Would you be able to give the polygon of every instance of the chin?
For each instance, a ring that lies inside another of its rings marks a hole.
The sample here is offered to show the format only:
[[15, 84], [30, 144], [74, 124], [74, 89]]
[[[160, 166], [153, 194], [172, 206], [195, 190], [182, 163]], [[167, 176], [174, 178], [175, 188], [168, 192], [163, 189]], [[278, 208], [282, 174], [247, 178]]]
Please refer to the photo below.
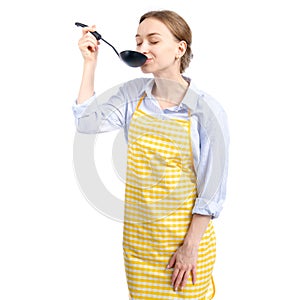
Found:
[[153, 73], [152, 69], [151, 71], [150, 68], [147, 67], [149, 66], [141, 66], [141, 68], [140, 68], [142, 72], [146, 74]]

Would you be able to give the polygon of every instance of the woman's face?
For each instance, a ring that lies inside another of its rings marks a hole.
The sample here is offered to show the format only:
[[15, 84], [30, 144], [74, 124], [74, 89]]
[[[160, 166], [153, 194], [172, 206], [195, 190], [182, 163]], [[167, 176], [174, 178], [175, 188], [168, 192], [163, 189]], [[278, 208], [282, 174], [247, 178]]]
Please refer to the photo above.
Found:
[[186, 50], [185, 49], [181, 49], [183, 45], [182, 42], [178, 42], [167, 27], [167, 26], [158, 20], [153, 18], [146, 18], [139, 26], [137, 31], [136, 40], [137, 47], [136, 50], [146, 55], [148, 58], [144, 65], [140, 69], [145, 73], [152, 73], [156, 76], [161, 77], [171, 76], [180, 73], [180, 59], [176, 59], [177, 55], [182, 56], [181, 52]]

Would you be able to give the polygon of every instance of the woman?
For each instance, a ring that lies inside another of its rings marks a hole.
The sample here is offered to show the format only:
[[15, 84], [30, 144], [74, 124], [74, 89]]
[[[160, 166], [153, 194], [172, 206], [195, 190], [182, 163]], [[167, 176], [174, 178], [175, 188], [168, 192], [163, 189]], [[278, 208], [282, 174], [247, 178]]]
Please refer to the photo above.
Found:
[[147, 56], [147, 62], [141, 67], [142, 73], [152, 73], [154, 78], [140, 78], [125, 83], [118, 92], [103, 104], [98, 104], [94, 94], [94, 75], [96, 67], [99, 43], [89, 31], [95, 31], [95, 26], [84, 28], [79, 44], [84, 61], [83, 77], [77, 101], [73, 108], [78, 131], [86, 133], [104, 132], [123, 127], [128, 144], [123, 245], [125, 266], [130, 299], [190, 299], [205, 300], [214, 298], [214, 286], [212, 274], [215, 258], [215, 236], [212, 219], [218, 217], [225, 197], [227, 169], [228, 135], [225, 112], [219, 104], [206, 94], [196, 89], [189, 78], [182, 75], [190, 63], [192, 38], [189, 26], [179, 15], [171, 11], [153, 11], [141, 16], [136, 36], [137, 50]]

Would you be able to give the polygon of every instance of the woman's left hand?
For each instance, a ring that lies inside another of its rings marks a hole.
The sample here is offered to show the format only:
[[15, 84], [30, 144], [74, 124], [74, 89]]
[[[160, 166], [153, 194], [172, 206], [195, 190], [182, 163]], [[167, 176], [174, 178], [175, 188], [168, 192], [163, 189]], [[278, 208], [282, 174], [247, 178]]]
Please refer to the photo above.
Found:
[[194, 285], [196, 281], [197, 268], [198, 250], [198, 245], [190, 245], [182, 244], [176, 251], [170, 260], [167, 269], [174, 267], [172, 278], [172, 285], [176, 292], [179, 286], [182, 290], [186, 284], [191, 271], [192, 275], [192, 281]]

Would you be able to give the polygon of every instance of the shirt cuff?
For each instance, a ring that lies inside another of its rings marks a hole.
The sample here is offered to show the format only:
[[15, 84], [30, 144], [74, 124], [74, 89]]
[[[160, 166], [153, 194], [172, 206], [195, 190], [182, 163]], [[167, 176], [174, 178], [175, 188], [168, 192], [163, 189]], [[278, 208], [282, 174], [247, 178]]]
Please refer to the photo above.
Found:
[[72, 107], [73, 112], [76, 117], [80, 117], [85, 110], [95, 99], [95, 91], [94, 94], [89, 98], [87, 100], [80, 104], [77, 104], [77, 98], [75, 101]]
[[219, 217], [219, 216], [221, 209], [214, 201], [205, 199], [203, 198], [196, 198], [194, 208], [193, 206], [192, 214], [195, 214], [208, 215], [212, 217], [212, 219]]

